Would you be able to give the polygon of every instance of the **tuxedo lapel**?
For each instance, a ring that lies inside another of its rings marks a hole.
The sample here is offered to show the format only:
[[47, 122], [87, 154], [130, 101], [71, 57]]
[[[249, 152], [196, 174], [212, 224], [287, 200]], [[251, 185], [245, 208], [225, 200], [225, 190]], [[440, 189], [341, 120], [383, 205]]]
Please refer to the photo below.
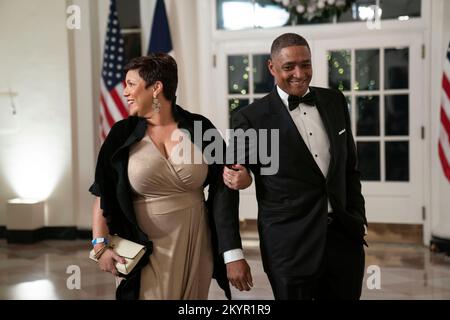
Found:
[[275, 86], [275, 88], [270, 95], [270, 103], [269, 107], [271, 128], [280, 128], [280, 144], [288, 143], [288, 148], [292, 151], [290, 155], [296, 157], [310, 167], [317, 173], [323, 176], [321, 171], [304, 141], [289, 112], [279, 96]]
[[335, 167], [336, 151], [337, 153], [336, 146], [336, 138], [334, 132], [334, 127], [332, 124], [331, 119], [332, 101], [328, 100], [325, 96], [318, 94], [320, 93], [311, 86], [310, 90], [315, 92], [316, 98], [316, 106], [318, 110], [325, 128], [327, 135], [329, 139], [330, 147], [330, 162], [328, 170], [327, 177], [326, 178], [330, 177]]

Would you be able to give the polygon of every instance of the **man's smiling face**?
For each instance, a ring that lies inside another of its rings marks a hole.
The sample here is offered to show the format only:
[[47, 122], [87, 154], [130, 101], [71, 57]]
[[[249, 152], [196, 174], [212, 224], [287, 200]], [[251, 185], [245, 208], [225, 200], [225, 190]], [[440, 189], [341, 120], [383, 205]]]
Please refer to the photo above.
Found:
[[311, 54], [309, 48], [306, 46], [289, 46], [282, 49], [271, 58], [268, 63], [269, 70], [274, 77], [276, 83], [282, 90], [291, 95], [302, 96], [307, 92], [311, 81], [313, 72], [312, 69]]

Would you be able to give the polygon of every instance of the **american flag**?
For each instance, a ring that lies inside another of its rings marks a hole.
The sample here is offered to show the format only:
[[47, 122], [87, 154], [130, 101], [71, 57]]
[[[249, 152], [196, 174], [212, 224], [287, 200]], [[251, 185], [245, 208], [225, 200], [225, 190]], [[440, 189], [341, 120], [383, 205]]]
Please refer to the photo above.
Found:
[[443, 89], [440, 113], [441, 123], [439, 141], [439, 155], [443, 169], [444, 173], [450, 183], [450, 42], [447, 51], [446, 58], [444, 64], [444, 68], [442, 84]]
[[123, 95], [125, 84], [123, 80], [123, 70], [125, 62], [124, 57], [124, 41], [122, 37], [117, 12], [115, 0], [111, 0], [105, 42], [101, 82], [101, 89], [100, 124], [100, 135], [101, 141], [104, 141], [109, 131], [115, 122], [128, 117], [128, 110], [126, 100]]

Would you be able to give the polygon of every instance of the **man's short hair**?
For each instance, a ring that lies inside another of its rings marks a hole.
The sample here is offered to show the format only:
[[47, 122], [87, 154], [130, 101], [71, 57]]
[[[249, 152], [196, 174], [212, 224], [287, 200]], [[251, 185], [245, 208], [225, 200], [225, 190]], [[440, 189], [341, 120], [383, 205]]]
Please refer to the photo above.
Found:
[[305, 46], [310, 50], [309, 44], [308, 43], [305, 38], [297, 34], [293, 33], [285, 33], [276, 38], [273, 42], [271, 48], [271, 59], [273, 59], [275, 55], [277, 55], [283, 48], [293, 46]]

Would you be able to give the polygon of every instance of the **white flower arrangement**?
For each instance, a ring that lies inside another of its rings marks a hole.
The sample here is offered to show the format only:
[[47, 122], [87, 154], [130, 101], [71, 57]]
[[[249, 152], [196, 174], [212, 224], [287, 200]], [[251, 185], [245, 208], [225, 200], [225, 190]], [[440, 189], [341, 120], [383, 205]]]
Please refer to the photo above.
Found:
[[339, 16], [343, 12], [349, 8], [356, 0], [272, 0], [275, 2], [287, 8], [291, 12], [298, 15], [304, 19], [310, 21], [315, 18], [334, 16]]

